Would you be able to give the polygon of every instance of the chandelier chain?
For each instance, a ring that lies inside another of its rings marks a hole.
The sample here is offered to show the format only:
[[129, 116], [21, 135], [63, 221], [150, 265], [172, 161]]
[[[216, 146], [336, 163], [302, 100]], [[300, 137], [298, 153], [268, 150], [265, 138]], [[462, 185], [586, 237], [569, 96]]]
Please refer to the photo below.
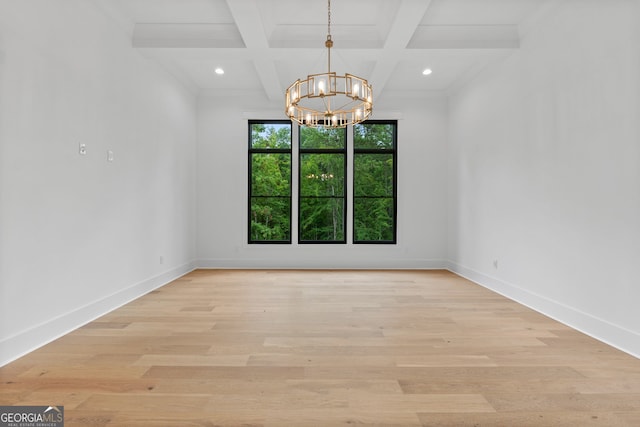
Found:
[[[333, 45], [331, 34], [331, 0], [327, 0], [328, 8], [328, 29], [327, 40], [324, 45], [327, 47], [328, 63], [328, 73], [332, 72], [331, 71], [331, 48]], [[332, 109], [330, 107], [331, 102], [330, 99], [324, 102], [328, 110]]]
[[331, 33], [331, 0], [328, 0], [328, 35], [330, 39]]

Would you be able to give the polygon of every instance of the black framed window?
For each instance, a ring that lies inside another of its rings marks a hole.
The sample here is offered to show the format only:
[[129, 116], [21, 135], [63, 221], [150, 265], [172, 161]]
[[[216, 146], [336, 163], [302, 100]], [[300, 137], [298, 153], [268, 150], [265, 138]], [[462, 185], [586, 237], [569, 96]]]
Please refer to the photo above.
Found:
[[378, 121], [370, 120], [357, 125], [353, 126], [354, 155], [353, 162], [353, 243], [381, 243], [392, 244], [396, 243], [397, 213], [397, 121]]
[[299, 132], [299, 243], [346, 243], [346, 129], [331, 129], [300, 127]]
[[253, 121], [249, 122], [249, 199], [248, 206], [249, 222], [248, 239], [249, 243], [291, 243], [291, 224], [292, 202], [291, 177], [292, 143], [292, 126], [290, 120], [278, 121]]

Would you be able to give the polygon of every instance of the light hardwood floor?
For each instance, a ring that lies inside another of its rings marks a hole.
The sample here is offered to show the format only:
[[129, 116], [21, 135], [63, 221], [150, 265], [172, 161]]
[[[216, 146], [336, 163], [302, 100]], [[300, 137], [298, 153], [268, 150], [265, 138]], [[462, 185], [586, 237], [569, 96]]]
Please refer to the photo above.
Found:
[[321, 426], [348, 425], [419, 426], [640, 426], [640, 361], [446, 271], [250, 271], [200, 270], [187, 275], [75, 331], [0, 369], [0, 405], [65, 405], [66, 426]]

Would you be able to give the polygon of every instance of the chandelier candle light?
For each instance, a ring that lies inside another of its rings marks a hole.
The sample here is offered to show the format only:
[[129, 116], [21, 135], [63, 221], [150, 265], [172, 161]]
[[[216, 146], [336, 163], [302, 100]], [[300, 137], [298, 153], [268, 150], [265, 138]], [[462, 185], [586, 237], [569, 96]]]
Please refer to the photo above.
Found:
[[331, 50], [333, 43], [331, 36], [331, 0], [328, 0], [328, 32], [325, 44], [328, 58], [328, 72], [308, 75], [304, 80], [297, 79], [285, 92], [285, 112], [290, 119], [304, 126], [314, 127], [321, 126], [325, 128], [340, 128], [359, 123], [367, 119], [372, 114], [372, 88], [366, 79], [347, 73], [343, 76], [331, 71]]

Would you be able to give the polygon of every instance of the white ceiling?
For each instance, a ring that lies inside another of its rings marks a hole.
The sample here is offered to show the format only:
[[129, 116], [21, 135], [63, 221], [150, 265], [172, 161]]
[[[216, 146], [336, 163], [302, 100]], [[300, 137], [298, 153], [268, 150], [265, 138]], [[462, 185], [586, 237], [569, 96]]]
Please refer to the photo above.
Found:
[[[132, 46], [158, 62], [196, 91], [203, 94], [242, 95], [259, 92], [274, 102], [283, 102], [284, 89], [292, 82], [309, 74], [326, 71], [327, 0], [94, 0], [118, 18], [129, 30]], [[555, 0], [331, 0], [331, 26], [334, 45], [332, 52], [332, 70], [340, 74], [347, 72], [366, 78], [372, 83], [375, 97], [411, 97], [447, 93], [491, 62], [499, 60], [518, 49], [520, 44], [520, 25], [536, 14], [544, 4]], [[223, 77], [213, 73], [216, 66], [225, 69]], [[421, 75], [425, 67], [434, 70], [430, 76]]]

